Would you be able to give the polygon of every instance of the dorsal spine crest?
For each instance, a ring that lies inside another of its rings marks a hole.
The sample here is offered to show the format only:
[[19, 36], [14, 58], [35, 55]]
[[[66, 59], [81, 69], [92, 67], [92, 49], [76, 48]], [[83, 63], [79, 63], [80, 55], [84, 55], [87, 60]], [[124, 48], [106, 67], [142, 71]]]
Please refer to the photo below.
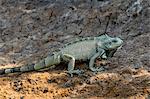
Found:
[[64, 48], [70, 45], [78, 43], [83, 41], [94, 40], [95, 40], [95, 37], [84, 37], [86, 38], [82, 38], [76, 39], [73, 41], [66, 44], [65, 44], [63, 48]]

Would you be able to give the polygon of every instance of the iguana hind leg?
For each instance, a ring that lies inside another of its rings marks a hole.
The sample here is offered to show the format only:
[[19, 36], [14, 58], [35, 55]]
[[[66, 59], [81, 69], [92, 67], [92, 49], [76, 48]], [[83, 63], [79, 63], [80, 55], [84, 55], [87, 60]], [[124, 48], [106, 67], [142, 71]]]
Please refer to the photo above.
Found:
[[73, 76], [73, 74], [80, 74], [84, 71], [78, 70], [74, 70], [75, 64], [75, 58], [72, 56], [68, 54], [63, 54], [62, 59], [65, 61], [69, 62], [68, 65], [68, 69], [67, 74], [68, 72], [71, 76], [72, 78]]

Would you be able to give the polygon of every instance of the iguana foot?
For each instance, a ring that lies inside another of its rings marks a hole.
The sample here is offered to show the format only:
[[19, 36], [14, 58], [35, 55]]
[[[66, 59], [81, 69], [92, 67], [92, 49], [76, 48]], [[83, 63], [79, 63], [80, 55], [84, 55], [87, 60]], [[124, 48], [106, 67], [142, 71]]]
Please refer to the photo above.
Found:
[[70, 74], [71, 77], [73, 77], [73, 74], [77, 74], [80, 75], [84, 73], [84, 71], [82, 70], [76, 69], [78, 70], [67, 71], [66, 73]]
[[96, 67], [98, 68], [94, 68], [90, 69], [94, 72], [98, 72], [103, 71], [106, 69], [103, 67]]

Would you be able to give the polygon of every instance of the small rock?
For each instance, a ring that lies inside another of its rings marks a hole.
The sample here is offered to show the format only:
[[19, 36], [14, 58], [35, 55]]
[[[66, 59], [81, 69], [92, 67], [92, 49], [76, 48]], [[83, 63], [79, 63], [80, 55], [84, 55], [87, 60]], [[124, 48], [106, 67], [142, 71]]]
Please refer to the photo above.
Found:
[[47, 93], [49, 91], [47, 87], [45, 87], [43, 91], [43, 93]]
[[24, 99], [24, 96], [21, 96], [20, 99]]
[[56, 83], [56, 80], [54, 79], [48, 79], [47, 82], [50, 83]]
[[67, 83], [63, 84], [63, 87], [66, 88], [73, 86], [73, 83], [69, 82], [65, 82]]

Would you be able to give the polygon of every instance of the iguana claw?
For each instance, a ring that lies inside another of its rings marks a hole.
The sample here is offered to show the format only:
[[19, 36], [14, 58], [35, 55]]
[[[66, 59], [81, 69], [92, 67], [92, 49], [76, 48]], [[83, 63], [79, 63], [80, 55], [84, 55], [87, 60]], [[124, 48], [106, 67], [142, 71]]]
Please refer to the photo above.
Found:
[[73, 77], [73, 74], [77, 74], [80, 75], [84, 73], [84, 70], [80, 70], [78, 69], [76, 70], [70, 71], [66, 71], [66, 73], [70, 74], [71, 77]]
[[106, 70], [103, 68], [105, 67], [98, 67], [92, 70], [95, 72], [98, 72]]

